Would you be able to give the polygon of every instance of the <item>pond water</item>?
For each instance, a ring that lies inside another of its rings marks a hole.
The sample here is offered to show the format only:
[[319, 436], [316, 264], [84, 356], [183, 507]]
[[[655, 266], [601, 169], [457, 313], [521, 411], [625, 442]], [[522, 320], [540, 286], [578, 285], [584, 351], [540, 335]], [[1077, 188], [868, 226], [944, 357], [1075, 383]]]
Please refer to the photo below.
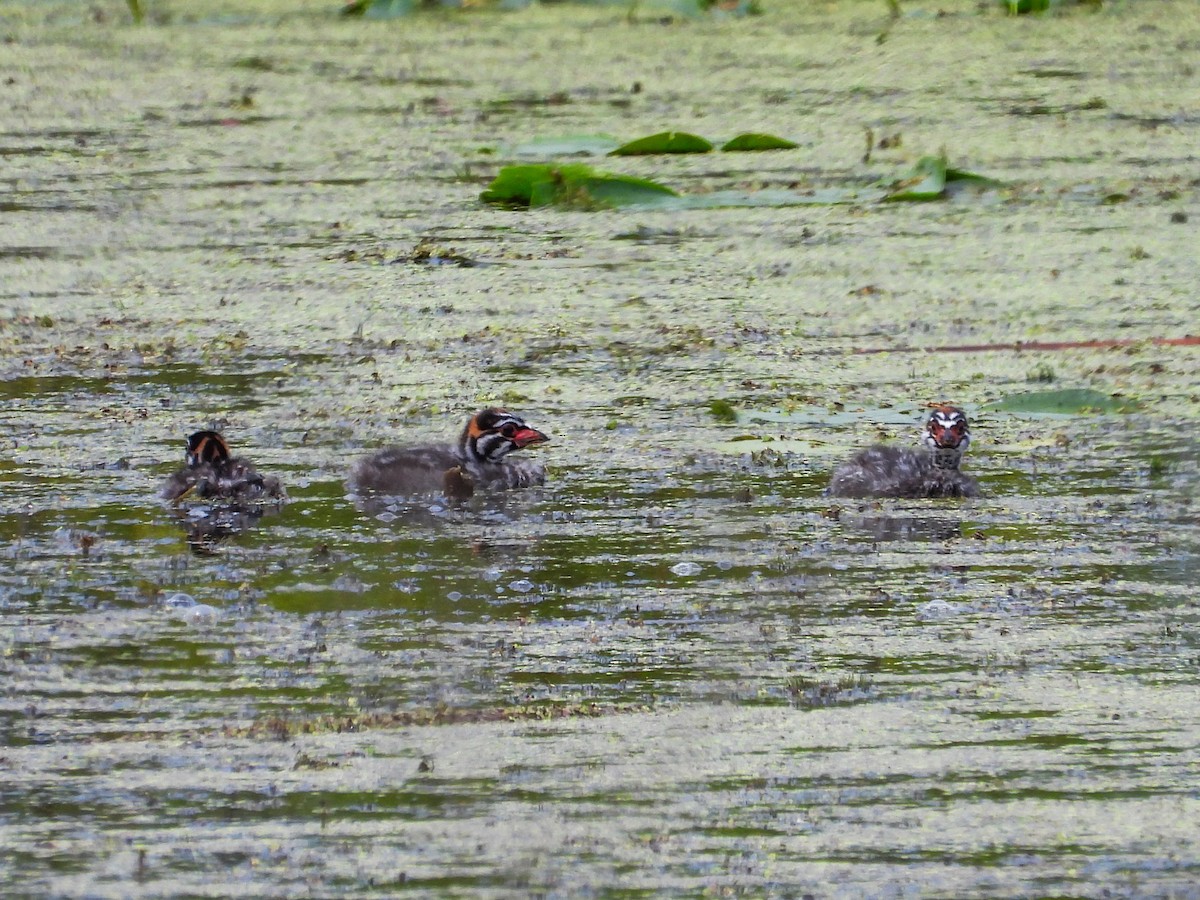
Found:
[[[336, 20], [327, 4], [203, 3], [146, 3], [151, 25], [125, 25], [123, 4], [0, 4], [0, 186], [0, 872], [11, 896], [803, 896], [835, 897], [1200, 896], [1200, 637], [1200, 394], [1194, 343], [1200, 312], [1196, 243], [1200, 9], [1188, 3], [1113, 4], [1035, 20], [911, 3], [890, 26], [883, 3], [768, 4], [764, 17], [681, 23], [611, 7], [563, 7], [370, 23]], [[896, 179], [927, 152], [1004, 182], [935, 202], [596, 212], [488, 209], [476, 197], [521, 141], [602, 132], [629, 139], [668, 127], [720, 138], [758, 130], [796, 139], [798, 151], [600, 161], [598, 167], [657, 179], [688, 193], [820, 190]], [[353, 459], [381, 445], [451, 440], [474, 408], [510, 406], [553, 438], [534, 452], [551, 473], [544, 489], [447, 502], [357, 503], [342, 481]], [[832, 502], [822, 492], [837, 461], [869, 442], [913, 442], [927, 403], [956, 401], [973, 417], [969, 467], [987, 496], [973, 501]], [[185, 435], [210, 426], [287, 485], [292, 502], [257, 518], [217, 522], [158, 502], [157, 484], [181, 462]], [[1070, 387], [1118, 397], [1119, 412], [1017, 413], [1005, 397]], [[413, 251], [422, 240], [477, 265], [430, 265]], [[892, 144], [864, 159], [865, 128]], [[731, 403], [737, 423], [713, 416], [711, 401]]]

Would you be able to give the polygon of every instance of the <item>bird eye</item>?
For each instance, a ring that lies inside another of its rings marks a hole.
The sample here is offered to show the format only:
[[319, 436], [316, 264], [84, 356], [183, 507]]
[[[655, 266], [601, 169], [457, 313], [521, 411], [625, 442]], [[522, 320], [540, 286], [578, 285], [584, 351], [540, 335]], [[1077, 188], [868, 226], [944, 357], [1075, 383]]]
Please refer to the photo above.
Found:
[[511, 438], [517, 433], [517, 427], [512, 423], [506, 423], [500, 430], [501, 435], [507, 438]]

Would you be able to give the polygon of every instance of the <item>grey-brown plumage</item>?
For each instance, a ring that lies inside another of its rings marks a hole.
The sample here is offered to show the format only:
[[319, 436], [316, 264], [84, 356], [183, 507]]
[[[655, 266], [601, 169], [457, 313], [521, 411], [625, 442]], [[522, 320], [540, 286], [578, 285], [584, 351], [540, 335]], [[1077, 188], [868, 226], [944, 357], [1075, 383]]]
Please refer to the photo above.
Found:
[[976, 497], [981, 494], [977, 482], [958, 468], [962, 457], [971, 440], [966, 416], [959, 408], [945, 406], [932, 411], [922, 435], [923, 449], [911, 449], [877, 445], [862, 451], [834, 471], [828, 491], [830, 496], [852, 498], [927, 498]]
[[501, 409], [487, 408], [478, 412], [469, 419], [457, 442], [452, 445], [387, 448], [358, 461], [352, 469], [348, 482], [353, 492], [404, 495], [442, 493], [453, 499], [465, 499], [478, 490], [523, 488], [543, 484], [545, 480], [545, 467], [535, 462], [507, 459], [511, 452], [550, 440], [545, 434], [530, 427], [519, 417]]
[[201, 431], [188, 436], [185, 466], [167, 478], [160, 490], [160, 496], [175, 503], [190, 498], [232, 506], [248, 506], [286, 500], [286, 494], [278, 478], [261, 475], [246, 458], [232, 456], [227, 443], [219, 433], [211, 431]]

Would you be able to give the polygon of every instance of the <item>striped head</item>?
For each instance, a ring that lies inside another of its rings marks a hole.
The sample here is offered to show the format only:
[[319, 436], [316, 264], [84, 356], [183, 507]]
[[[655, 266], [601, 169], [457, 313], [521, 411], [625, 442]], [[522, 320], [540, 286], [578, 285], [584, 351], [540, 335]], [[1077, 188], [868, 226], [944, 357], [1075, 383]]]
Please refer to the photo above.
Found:
[[541, 432], [528, 426], [520, 417], [499, 408], [486, 408], [478, 412], [468, 421], [460, 439], [460, 444], [464, 458], [470, 462], [495, 464], [501, 462], [506, 455], [516, 450], [548, 441], [549, 437]]
[[957, 469], [962, 456], [969, 446], [971, 439], [966, 415], [961, 409], [951, 406], [939, 406], [931, 412], [922, 435], [922, 443], [932, 451], [932, 456], [935, 467], [947, 469]]
[[218, 468], [229, 462], [231, 455], [228, 445], [222, 435], [214, 431], [198, 431], [189, 436], [187, 440], [185, 461], [188, 468], [196, 468], [206, 464]]

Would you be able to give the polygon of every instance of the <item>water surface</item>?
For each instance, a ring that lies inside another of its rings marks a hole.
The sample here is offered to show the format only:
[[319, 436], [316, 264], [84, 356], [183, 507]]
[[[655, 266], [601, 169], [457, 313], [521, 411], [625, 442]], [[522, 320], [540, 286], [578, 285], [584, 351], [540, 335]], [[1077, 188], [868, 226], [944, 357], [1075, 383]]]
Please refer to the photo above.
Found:
[[[761, 19], [666, 25], [598, 7], [369, 24], [332, 20], [324, 3], [233, 10], [212, 2], [156, 5], [153, 27], [129, 28], [109, 9], [95, 21], [70, 3], [2, 6], [7, 109], [0, 117], [4, 225], [0, 248], [0, 660], [0, 867], [11, 890], [34, 896], [705, 896], [1196, 896], [1198, 711], [1197, 348], [1150, 343], [1196, 331], [1196, 71], [1184, 52], [1200, 40], [1196, 7], [1162, 2], [1033, 20], [911, 6], [891, 29], [877, 4], [772, 5]], [[690, 192], [819, 188], [899, 177], [917, 156], [945, 147], [953, 163], [1006, 183], [942, 203], [600, 213], [489, 210], [475, 198], [511, 148], [536, 136], [603, 132], [630, 138], [673, 126], [721, 139], [749, 129], [795, 138], [799, 151], [606, 162]], [[360, 505], [341, 481], [356, 456], [388, 443], [452, 439], [471, 409], [506, 403], [554, 438], [537, 452], [552, 473], [545, 489], [470, 501]], [[988, 494], [978, 501], [834, 504], [821, 494], [831, 468], [857, 445], [913, 439], [927, 403], [946, 399], [969, 410], [976, 440], [967, 463]], [[192, 430], [214, 426], [287, 486], [293, 502], [224, 534], [153, 499]], [[1080, 386], [1130, 399], [1127, 413], [1052, 415], [1003, 413], [987, 405], [1011, 393]], [[1134, 339], [1122, 347], [955, 353], [959, 345]], [[422, 239], [478, 261], [474, 268], [413, 262]], [[865, 128], [903, 140], [863, 162]], [[718, 423], [707, 406], [720, 398], [739, 410], [738, 423]]]

